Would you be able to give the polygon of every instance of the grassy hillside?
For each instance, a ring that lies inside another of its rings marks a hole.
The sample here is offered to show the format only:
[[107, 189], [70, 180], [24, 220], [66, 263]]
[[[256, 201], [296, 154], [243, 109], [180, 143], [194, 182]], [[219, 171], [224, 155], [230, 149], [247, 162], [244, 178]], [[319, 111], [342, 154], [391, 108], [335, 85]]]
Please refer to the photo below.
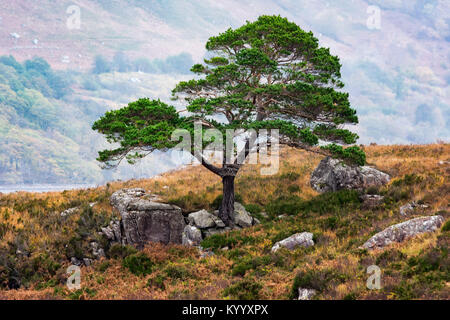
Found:
[[[212, 299], [219, 298], [256, 299], [293, 299], [297, 285], [319, 290], [318, 299], [446, 299], [450, 298], [448, 246], [450, 241], [448, 217], [450, 187], [448, 183], [450, 148], [448, 144], [407, 146], [365, 146], [369, 163], [392, 175], [393, 179], [389, 185], [378, 190], [368, 190], [385, 196], [385, 201], [378, 209], [363, 208], [356, 191], [344, 191], [319, 195], [309, 187], [309, 175], [321, 159], [317, 156], [290, 149], [283, 149], [279, 174], [272, 176], [260, 176], [257, 166], [248, 165], [239, 173], [236, 183], [237, 192], [249, 211], [261, 218], [262, 224], [246, 229], [204, 239], [203, 246], [214, 249], [214, 256], [202, 258], [197, 250], [176, 245], [150, 245], [138, 254], [134, 248], [113, 246], [107, 250], [107, 257], [89, 267], [82, 267], [82, 289], [72, 292], [65, 287], [67, 257], [83, 253], [93, 239], [100, 241], [97, 231], [117, 215], [109, 205], [109, 196], [116, 190], [127, 187], [142, 187], [179, 206], [188, 211], [204, 208], [211, 209], [215, 198], [221, 193], [221, 182], [204, 169], [196, 166], [167, 173], [153, 179], [112, 183], [96, 189], [40, 194], [18, 193], [0, 196], [0, 298], [53, 299]], [[413, 217], [436, 214], [442, 214], [447, 221], [442, 229], [434, 233], [423, 235], [378, 251], [370, 252], [357, 248], [372, 235], [391, 225]], [[275, 255], [269, 252], [274, 243], [294, 233], [304, 231], [312, 232], [316, 243], [314, 247], [292, 251], [279, 250]], [[366, 268], [374, 263], [382, 269], [382, 290], [368, 290]], [[399, 215], [399, 206], [413, 200], [425, 203], [430, 207], [407, 218]], [[75, 206], [81, 206], [81, 211], [67, 218], [62, 218], [59, 212]], [[22, 286], [16, 290], [8, 290], [7, 285], [15, 281], [20, 282]], [[270, 216], [266, 219], [259, 214], [263, 209]], [[97, 203], [91, 208], [89, 203]]]

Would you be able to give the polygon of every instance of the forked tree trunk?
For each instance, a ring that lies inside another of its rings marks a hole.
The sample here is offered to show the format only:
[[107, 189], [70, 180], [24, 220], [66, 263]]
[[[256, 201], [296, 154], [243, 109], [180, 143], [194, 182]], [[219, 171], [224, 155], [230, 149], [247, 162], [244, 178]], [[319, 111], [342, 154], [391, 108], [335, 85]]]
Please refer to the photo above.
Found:
[[222, 203], [219, 209], [219, 216], [225, 225], [230, 227], [234, 226], [234, 203], [235, 199], [234, 190], [234, 184], [235, 176], [222, 176], [223, 190], [223, 196]]

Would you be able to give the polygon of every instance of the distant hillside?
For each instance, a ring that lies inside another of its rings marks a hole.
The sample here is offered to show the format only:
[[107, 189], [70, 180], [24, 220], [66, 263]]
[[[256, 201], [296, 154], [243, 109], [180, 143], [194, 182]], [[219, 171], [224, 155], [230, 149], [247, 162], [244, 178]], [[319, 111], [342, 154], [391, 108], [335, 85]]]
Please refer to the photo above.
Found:
[[[124, 166], [121, 172], [102, 172], [95, 163], [96, 151], [104, 140], [90, 131], [90, 124], [107, 109], [121, 106], [138, 97], [161, 98], [170, 104], [169, 93], [176, 81], [185, 79], [190, 64], [201, 60], [205, 53], [204, 47], [207, 39], [231, 27], [236, 27], [263, 14], [280, 14], [299, 24], [303, 29], [313, 31], [322, 45], [328, 47], [341, 58], [343, 79], [351, 101], [359, 116], [359, 125], [355, 129], [361, 138], [358, 143], [405, 144], [450, 141], [450, 67], [449, 62], [450, 38], [450, 3], [444, 0], [372, 1], [367, 0], [315, 2], [305, 0], [241, 1], [233, 0], [227, 1], [125, 0], [86, 0], [38, 1], [16, 0], [0, 2], [0, 55], [11, 55], [23, 66], [35, 57], [42, 57], [51, 67], [50, 78], [32, 75], [33, 81], [23, 77], [10, 65], [0, 69], [1, 92], [0, 127], [0, 183], [65, 182], [98, 182], [107, 179], [146, 176], [174, 167], [167, 159], [157, 162], [158, 157], [136, 169]], [[380, 8], [380, 29], [368, 29], [367, 24], [369, 4]], [[80, 29], [70, 27], [77, 13], [72, 6], [79, 6]]]
[[[332, 52], [340, 56], [343, 63], [343, 79], [351, 99], [360, 116], [360, 125], [357, 129], [363, 143], [426, 143], [450, 139], [450, 67], [449, 63], [450, 29], [450, 2], [443, 0], [403, 0], [399, 1], [367, 0], [317, 2], [306, 0], [240, 1], [234, 0], [224, 1], [129, 0], [86, 0], [38, 1], [16, 0], [0, 2], [0, 54], [11, 54], [20, 61], [37, 56], [44, 57], [55, 69], [90, 70], [96, 55], [102, 55], [111, 60], [119, 51], [125, 54], [132, 60], [144, 58], [152, 61], [182, 54], [189, 55], [195, 62], [203, 59], [205, 42], [209, 37], [232, 27], [236, 27], [263, 14], [279, 14], [287, 17], [300, 25], [303, 29], [313, 31], [323, 45], [331, 48]], [[367, 28], [371, 5], [380, 8], [380, 29]], [[73, 4], [80, 8], [80, 29], [69, 29], [66, 24], [73, 22], [74, 11], [66, 12]]]

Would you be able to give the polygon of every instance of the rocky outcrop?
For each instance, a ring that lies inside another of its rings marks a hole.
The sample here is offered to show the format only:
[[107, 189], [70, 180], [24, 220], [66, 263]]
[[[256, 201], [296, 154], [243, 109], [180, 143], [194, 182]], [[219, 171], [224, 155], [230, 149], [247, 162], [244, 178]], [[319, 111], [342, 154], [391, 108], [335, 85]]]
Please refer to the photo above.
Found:
[[442, 224], [445, 219], [441, 216], [429, 216], [427, 217], [421, 217], [413, 219], [391, 226], [384, 230], [376, 234], [366, 242], [363, 244], [362, 248], [369, 249], [379, 249], [384, 247], [392, 243], [397, 242], [401, 242], [408, 238], [424, 233], [436, 231]]
[[242, 204], [235, 202], [234, 222], [235, 224], [233, 228], [227, 227], [223, 221], [218, 216], [219, 212], [217, 210], [212, 213], [205, 210], [201, 210], [196, 212], [190, 213], [187, 218], [188, 226], [184, 229], [183, 236], [183, 244], [188, 245], [198, 246], [203, 239], [207, 237], [236, 229], [246, 228], [259, 223], [259, 221], [250, 215]]
[[271, 250], [273, 252], [279, 251], [278, 250], [283, 247], [288, 249], [291, 250], [295, 249], [300, 246], [307, 247], [313, 246], [314, 244], [313, 238], [313, 234], [308, 232], [304, 232], [302, 233], [298, 233], [291, 236], [285, 239], [275, 243]]
[[123, 189], [116, 192], [111, 196], [111, 204], [121, 213], [123, 233], [127, 244], [132, 244], [142, 246], [148, 242], [158, 242], [166, 244], [171, 243], [182, 243], [182, 234], [186, 224], [180, 208], [176, 206], [168, 204], [156, 202], [150, 199], [145, 199], [145, 190], [138, 188], [134, 189]]
[[299, 295], [298, 300], [309, 300], [316, 295], [317, 291], [313, 289], [298, 288], [298, 291]]
[[[190, 246], [199, 246], [202, 240], [206, 237], [232, 230], [230, 227], [226, 227], [224, 223], [218, 216], [218, 212], [211, 213], [205, 210], [201, 210], [196, 212], [191, 213], [184, 219], [181, 209], [173, 205], [158, 202], [150, 195], [146, 194], [145, 190], [138, 188], [133, 189], [123, 189], [116, 192], [111, 196], [111, 203], [119, 212], [121, 216], [121, 221], [112, 221], [109, 226], [102, 228], [101, 233], [112, 243], [130, 244], [141, 246], [148, 242], [174, 243], [178, 243]], [[258, 220], [253, 218], [245, 209], [243, 205], [235, 202], [235, 228], [238, 229], [251, 226], [258, 223]]]
[[327, 157], [322, 160], [318, 166], [313, 172], [310, 179], [310, 183], [312, 188], [319, 192], [337, 191], [343, 189], [352, 189], [363, 190], [372, 187], [378, 187], [387, 184], [390, 179], [389, 175], [371, 167], [367, 166], [354, 166], [346, 164], [339, 160]]

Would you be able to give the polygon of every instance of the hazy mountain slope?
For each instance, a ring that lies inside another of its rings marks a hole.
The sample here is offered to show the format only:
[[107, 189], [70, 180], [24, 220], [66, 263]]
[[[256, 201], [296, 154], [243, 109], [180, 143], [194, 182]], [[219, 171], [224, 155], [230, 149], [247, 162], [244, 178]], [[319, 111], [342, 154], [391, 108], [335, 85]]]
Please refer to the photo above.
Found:
[[[120, 106], [137, 97], [161, 98], [167, 101], [171, 87], [181, 76], [157, 76], [117, 74], [105, 74], [93, 79], [87, 74], [91, 69], [94, 57], [99, 54], [110, 60], [119, 51], [131, 59], [144, 58], [160, 61], [182, 53], [190, 55], [199, 62], [205, 54], [204, 45], [208, 37], [256, 18], [262, 14], [279, 14], [293, 20], [306, 30], [312, 30], [324, 46], [330, 47], [332, 52], [340, 56], [343, 66], [343, 78], [352, 103], [358, 111], [360, 122], [356, 130], [361, 136], [360, 143], [424, 143], [450, 139], [450, 41], [450, 2], [442, 0], [402, 0], [382, 1], [346, 0], [323, 2], [299, 0], [247, 1], [212, 1], [196, 0], [188, 1], [100, 0], [52, 1], [0, 0], [0, 55], [9, 53], [21, 61], [37, 56], [44, 57], [55, 69], [78, 70], [84, 74], [68, 73], [76, 79], [72, 86], [72, 93], [61, 99], [50, 98], [40, 104], [39, 111], [44, 117], [51, 117], [56, 109], [66, 131], [76, 133], [71, 135], [58, 131], [63, 137], [55, 141], [55, 134], [44, 131], [11, 130], [18, 125], [12, 118], [11, 105], [5, 105], [0, 112], [0, 132], [9, 138], [0, 141], [3, 161], [8, 163], [10, 155], [31, 157], [43, 163], [31, 168], [41, 168], [43, 176], [57, 169], [52, 163], [58, 154], [57, 168], [73, 162], [81, 165], [62, 170], [65, 177], [85, 177], [79, 181], [98, 181], [100, 171], [82, 163], [95, 163], [95, 151], [102, 140], [89, 131], [90, 124], [107, 109]], [[367, 25], [369, 4], [380, 7], [380, 29], [369, 29]], [[69, 28], [74, 14], [69, 7], [74, 5], [80, 8], [80, 29]], [[11, 181], [23, 173], [21, 165], [17, 172], [8, 168], [10, 177], [1, 181]], [[35, 146], [35, 141], [48, 142], [47, 147], [40, 149]], [[82, 115], [72, 122], [73, 113]], [[146, 173], [156, 171], [154, 164]], [[54, 143], [68, 138], [70, 141]]]
[[[176, 80], [167, 76], [132, 73], [117, 74], [113, 73], [98, 75], [67, 73], [56, 73], [41, 59], [28, 60], [23, 64], [19, 64], [13, 59], [0, 56], [0, 184], [45, 183], [99, 183], [114, 179], [128, 179], [134, 177], [150, 176], [167, 170], [175, 166], [168, 155], [160, 154], [145, 160], [135, 167], [123, 163], [118, 169], [111, 171], [102, 171], [96, 160], [98, 150], [106, 146], [103, 137], [91, 130], [92, 123], [108, 109], [125, 105], [131, 100], [144, 96], [157, 96], [161, 91], [169, 92]], [[85, 84], [87, 80], [91, 86], [95, 86], [95, 90]], [[67, 82], [65, 86], [61, 86], [63, 79]]]

